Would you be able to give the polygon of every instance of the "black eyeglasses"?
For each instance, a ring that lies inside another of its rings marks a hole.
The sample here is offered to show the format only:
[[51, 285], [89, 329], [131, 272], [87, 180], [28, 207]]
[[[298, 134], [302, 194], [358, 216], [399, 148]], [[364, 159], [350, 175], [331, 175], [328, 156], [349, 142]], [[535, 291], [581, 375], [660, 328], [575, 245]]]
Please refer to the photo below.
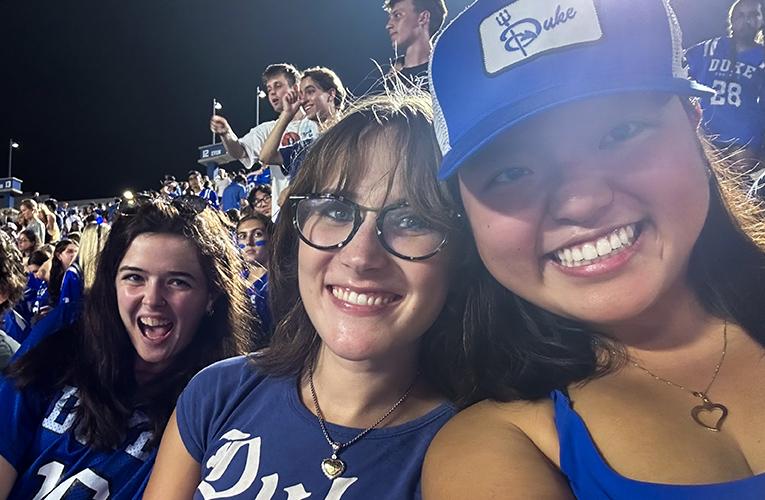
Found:
[[378, 209], [364, 207], [338, 194], [326, 193], [313, 193], [306, 195], [295, 195], [288, 198], [294, 207], [293, 223], [302, 241], [316, 249], [325, 250], [338, 249], [348, 244], [357, 232], [364, 219], [361, 212], [376, 212], [376, 232], [381, 245], [391, 254], [402, 259], [413, 261], [423, 260], [433, 256], [441, 250], [447, 242], [447, 235], [445, 231], [434, 227], [429, 224], [405, 202], [397, 203]]

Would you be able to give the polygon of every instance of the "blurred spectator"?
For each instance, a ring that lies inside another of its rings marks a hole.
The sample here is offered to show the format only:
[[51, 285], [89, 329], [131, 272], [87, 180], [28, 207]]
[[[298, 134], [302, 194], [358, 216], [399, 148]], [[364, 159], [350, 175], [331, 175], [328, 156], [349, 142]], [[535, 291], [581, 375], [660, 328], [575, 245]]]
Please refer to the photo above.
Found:
[[160, 195], [166, 199], [171, 200], [181, 195], [180, 189], [175, 177], [168, 174], [163, 177], [162, 181], [162, 185], [160, 189]]
[[216, 193], [219, 199], [222, 198], [222, 194], [225, 189], [231, 182], [227, 172], [224, 168], [218, 167], [215, 171], [213, 180]]
[[395, 76], [407, 86], [413, 86], [425, 91], [429, 91], [428, 74], [428, 67], [432, 46], [431, 40], [442, 26], [447, 14], [447, 10], [444, 0], [386, 0], [383, 7], [388, 13], [388, 21], [386, 27], [394, 49], [395, 56], [390, 76]]
[[59, 209], [57, 200], [53, 198], [48, 198], [44, 203], [45, 205], [53, 215], [55, 218], [58, 229], [60, 235], [64, 230], [63, 212]]
[[307, 131], [294, 141], [285, 143], [282, 139], [288, 126], [302, 109], [305, 113], [305, 120], [315, 124], [320, 133], [334, 123], [345, 104], [346, 91], [339, 77], [332, 70], [322, 67], [314, 67], [305, 71], [301, 80], [299, 89], [291, 89], [285, 95], [283, 101], [283, 109], [274, 127], [264, 144], [261, 153], [263, 161], [270, 165], [281, 165], [282, 169], [275, 168], [271, 170], [273, 180], [272, 187], [272, 219], [277, 217], [279, 207], [278, 203], [291, 178], [297, 173], [304, 153], [309, 144], [318, 137], [318, 133]]
[[688, 49], [686, 55], [690, 76], [697, 81], [715, 89], [716, 95], [703, 97], [701, 103], [703, 114], [703, 128], [718, 148], [740, 149], [741, 170], [751, 173], [756, 161], [763, 158], [763, 140], [765, 136], [765, 49], [762, 44], [763, 8], [759, 0], [738, 0], [731, 7], [729, 13], [729, 36], [711, 39]]
[[[238, 159], [246, 168], [251, 169], [259, 159], [265, 166], [279, 165], [283, 163], [277, 152], [278, 147], [291, 145], [316, 136], [319, 131], [316, 121], [306, 119], [302, 110], [298, 109], [293, 112], [275, 141], [273, 156], [277, 163], [267, 162], [262, 156], [263, 147], [279, 120], [265, 122], [251, 129], [249, 133], [240, 139], [237, 138], [227, 121], [221, 116], [213, 116], [210, 124], [213, 131], [221, 136], [224, 145], [231, 156]], [[294, 66], [284, 63], [268, 65], [262, 76], [263, 82], [267, 89], [269, 101], [276, 113], [282, 118], [285, 95], [291, 91], [297, 93], [302, 75]], [[287, 173], [277, 168], [270, 168], [272, 190], [275, 198], [272, 203], [272, 213], [276, 216], [279, 208], [276, 202], [279, 195], [288, 185]]]
[[26, 264], [29, 257], [41, 247], [41, 240], [39, 240], [36, 232], [31, 229], [23, 229], [18, 235], [17, 242], [18, 248], [22, 254], [24, 264]]
[[186, 193], [205, 199], [211, 206], [218, 208], [218, 197], [215, 191], [209, 186], [204, 185], [205, 182], [201, 173], [195, 170], [191, 170], [188, 174], [188, 181], [189, 187]]
[[49, 292], [50, 302], [54, 304], [58, 303], [61, 291], [64, 275], [76, 258], [79, 250], [79, 245], [68, 239], [62, 239], [56, 245], [53, 255], [49, 280]]
[[65, 233], [68, 234], [72, 232], [76, 232], [81, 231], [82, 227], [82, 220], [79, 209], [76, 207], [72, 207], [67, 210], [67, 214], [64, 219]]
[[106, 224], [89, 223], [85, 228], [82, 235], [77, 261], [82, 274], [83, 292], [86, 293], [90, 290], [95, 279], [96, 269], [99, 255], [107, 240], [110, 230], [110, 226]]
[[0, 314], [4, 320], [0, 327], [0, 371], [5, 367], [19, 346], [19, 342], [13, 338], [15, 329], [25, 329], [26, 323], [13, 309], [14, 305], [22, 300], [26, 279], [21, 256], [12, 239], [5, 234], [0, 232]]
[[236, 232], [237, 241], [243, 255], [246, 264], [245, 277], [249, 283], [248, 294], [254, 311], [260, 321], [261, 327], [260, 337], [253, 340], [253, 348], [256, 350], [267, 345], [273, 327], [268, 304], [268, 281], [269, 247], [270, 240], [273, 233], [273, 224], [268, 216], [258, 213], [241, 218], [237, 225]]
[[61, 236], [61, 232], [58, 226], [55, 213], [50, 210], [46, 204], [40, 203], [38, 206], [38, 217], [45, 225], [46, 237], [45, 239], [46, 243], [52, 243], [54, 244], [60, 240]]
[[272, 194], [271, 196], [271, 187], [267, 185], [259, 185], [250, 191], [248, 198], [248, 202], [251, 213], [260, 213], [271, 219]]
[[246, 202], [247, 197], [246, 186], [245, 188], [246, 181], [244, 176], [238, 173], [233, 179], [231, 184], [225, 189], [221, 201], [221, 207], [223, 211], [227, 212], [232, 209], [236, 209], [238, 210], [244, 207]]
[[46, 229], [45, 225], [38, 217], [38, 203], [32, 199], [24, 199], [20, 204], [20, 217], [24, 228], [32, 230], [36, 236], [35, 240], [41, 244], [45, 243]]

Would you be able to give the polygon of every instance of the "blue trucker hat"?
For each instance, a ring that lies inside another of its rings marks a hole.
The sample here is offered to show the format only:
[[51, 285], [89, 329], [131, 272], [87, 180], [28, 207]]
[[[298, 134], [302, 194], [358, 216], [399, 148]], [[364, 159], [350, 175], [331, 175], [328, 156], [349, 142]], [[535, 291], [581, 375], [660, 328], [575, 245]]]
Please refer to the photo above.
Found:
[[434, 107], [434, 125], [444, 159], [438, 176], [443, 179], [455, 173], [462, 163], [502, 133], [525, 119], [556, 106], [585, 98], [627, 91], [660, 91], [683, 95], [701, 95], [715, 91], [689, 79], [683, 64], [682, 35], [677, 19], [667, 0], [477, 0], [449, 24], [436, 41], [430, 64], [430, 84]]

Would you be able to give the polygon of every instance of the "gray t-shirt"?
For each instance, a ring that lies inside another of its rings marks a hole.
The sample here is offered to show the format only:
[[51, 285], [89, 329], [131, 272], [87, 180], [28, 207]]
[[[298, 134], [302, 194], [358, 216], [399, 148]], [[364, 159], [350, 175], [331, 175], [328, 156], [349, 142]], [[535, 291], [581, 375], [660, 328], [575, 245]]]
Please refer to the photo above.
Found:
[[10, 360], [19, 347], [19, 343], [4, 332], [5, 331], [0, 330], [0, 370], [5, 368], [9, 364]]

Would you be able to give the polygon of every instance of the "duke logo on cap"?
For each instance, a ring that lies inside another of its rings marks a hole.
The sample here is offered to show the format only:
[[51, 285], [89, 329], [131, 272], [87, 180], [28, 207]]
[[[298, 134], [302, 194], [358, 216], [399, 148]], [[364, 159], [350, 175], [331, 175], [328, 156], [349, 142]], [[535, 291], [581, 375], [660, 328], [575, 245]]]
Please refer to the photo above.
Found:
[[430, 61], [430, 84], [434, 107], [434, 126], [444, 158], [439, 175], [443, 179], [455, 173], [463, 163], [508, 129], [539, 113], [573, 101], [622, 92], [665, 92], [680, 95], [698, 95], [714, 91], [689, 79], [683, 64], [682, 34], [677, 19], [667, 0], [477, 0], [450, 23], [437, 39]]
[[569, 0], [567, 2], [553, 6], [547, 2], [514, 2], [489, 15], [480, 23], [480, 33], [486, 70], [490, 75], [544, 52], [563, 47], [597, 40], [602, 37], [602, 31], [593, 0]]

